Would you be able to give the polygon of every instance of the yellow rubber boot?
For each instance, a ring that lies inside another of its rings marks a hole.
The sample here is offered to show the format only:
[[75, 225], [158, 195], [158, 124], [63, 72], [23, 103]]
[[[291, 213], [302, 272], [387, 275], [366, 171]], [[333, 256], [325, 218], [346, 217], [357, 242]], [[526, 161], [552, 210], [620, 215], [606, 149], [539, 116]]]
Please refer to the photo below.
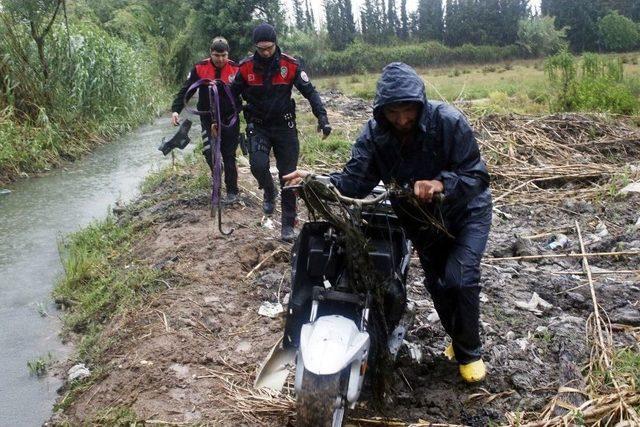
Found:
[[479, 382], [484, 380], [486, 376], [486, 368], [484, 363], [481, 359], [467, 364], [459, 364], [459, 371], [464, 381], [468, 383], [474, 383]]

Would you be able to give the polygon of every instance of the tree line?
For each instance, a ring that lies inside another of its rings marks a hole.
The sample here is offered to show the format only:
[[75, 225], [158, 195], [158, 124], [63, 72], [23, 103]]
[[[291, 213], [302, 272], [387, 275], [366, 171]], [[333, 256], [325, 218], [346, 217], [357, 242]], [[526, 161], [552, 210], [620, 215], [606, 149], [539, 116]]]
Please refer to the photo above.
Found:
[[[528, 0], [419, 0], [417, 10], [408, 13], [406, 0], [365, 0], [359, 12], [359, 25], [355, 24], [350, 0], [326, 0], [325, 4], [327, 33], [332, 49], [343, 50], [351, 43], [359, 39], [372, 44], [384, 44], [393, 41], [437, 41], [451, 47], [467, 44], [503, 46], [518, 43], [518, 33], [524, 26], [533, 27], [545, 16], [553, 19], [553, 29], [565, 32], [570, 47], [576, 52], [633, 49], [639, 45], [640, 0], [542, 0], [540, 15], [534, 14]], [[296, 20], [295, 25], [299, 31], [314, 31], [307, 22]]]

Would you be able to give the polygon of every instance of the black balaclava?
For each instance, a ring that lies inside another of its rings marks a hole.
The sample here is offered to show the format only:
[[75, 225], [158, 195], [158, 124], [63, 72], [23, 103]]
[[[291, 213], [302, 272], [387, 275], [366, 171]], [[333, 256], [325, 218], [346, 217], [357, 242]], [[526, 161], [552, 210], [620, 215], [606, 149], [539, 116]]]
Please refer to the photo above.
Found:
[[[275, 28], [269, 24], [263, 22], [254, 29], [252, 38], [254, 45], [260, 42], [270, 42], [277, 43], [277, 38]], [[276, 60], [279, 55], [279, 49], [277, 48], [276, 52], [270, 58], [264, 58], [256, 52], [254, 55], [254, 59], [264, 76], [265, 82], [269, 82], [274, 71], [274, 68], [276, 64]]]

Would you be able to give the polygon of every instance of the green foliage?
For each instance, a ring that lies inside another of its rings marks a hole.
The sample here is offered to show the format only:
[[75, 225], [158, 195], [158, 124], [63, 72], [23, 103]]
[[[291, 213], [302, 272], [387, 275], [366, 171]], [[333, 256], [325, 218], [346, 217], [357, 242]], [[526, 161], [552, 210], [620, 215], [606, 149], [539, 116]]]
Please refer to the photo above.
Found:
[[44, 376], [49, 368], [53, 362], [53, 357], [51, 353], [48, 353], [47, 356], [40, 357], [36, 359], [27, 362], [27, 367], [31, 375], [38, 377]]
[[302, 139], [301, 150], [301, 163], [311, 166], [317, 166], [321, 163], [328, 164], [341, 164], [348, 160], [352, 145], [348, 139], [340, 135], [331, 135], [327, 140], [323, 140], [318, 136], [314, 134], [309, 134]]
[[518, 24], [518, 44], [522, 46], [527, 52], [536, 57], [554, 54], [566, 48], [567, 46], [565, 29], [555, 30], [555, 18], [546, 16], [534, 16], [527, 19], [520, 20]]
[[[61, 71], [58, 77], [60, 85], [56, 92], [54, 105], [62, 110], [61, 114], [66, 123], [81, 117], [92, 119], [102, 119], [114, 122], [137, 123], [155, 110], [158, 94], [149, 89], [152, 85], [147, 70], [152, 75], [158, 75], [153, 63], [149, 63], [122, 40], [111, 36], [93, 26], [85, 25], [78, 25], [71, 28], [71, 53], [69, 57], [58, 56], [62, 62], [56, 69]], [[59, 43], [57, 49], [65, 49]]]
[[351, 2], [350, 0], [327, 0], [325, 3], [326, 19], [327, 33], [332, 49], [342, 50], [354, 40], [356, 33], [355, 25], [353, 17]]
[[317, 71], [314, 67], [310, 68], [308, 66], [309, 59], [313, 65], [315, 63], [314, 59], [324, 54], [328, 51], [327, 46], [329, 44], [327, 32], [314, 33], [294, 31], [282, 39], [280, 43], [283, 50], [300, 58], [305, 66], [307, 73], [312, 74]]
[[325, 51], [307, 59], [307, 68], [321, 74], [333, 74], [369, 71], [378, 71], [390, 62], [397, 61], [405, 62], [415, 67], [426, 66], [436, 66], [457, 63], [476, 63], [493, 62], [518, 58], [527, 55], [519, 46], [511, 45], [505, 47], [465, 45], [454, 48], [447, 47], [440, 43], [434, 41], [421, 44], [411, 44], [395, 46], [378, 46], [355, 42], [343, 51]]
[[109, 407], [99, 410], [92, 418], [90, 424], [95, 425], [128, 426], [133, 427], [139, 425], [145, 425], [142, 423], [137, 423], [138, 417], [133, 409], [125, 406], [116, 406], [114, 407]]
[[448, 0], [446, 5], [445, 28], [445, 41], [447, 45], [458, 46], [469, 43], [479, 45], [498, 45], [502, 46], [513, 44], [517, 41], [518, 21], [529, 16], [528, 0]]
[[417, 33], [419, 40], [432, 40], [442, 42], [444, 37], [444, 20], [442, 0], [419, 0], [417, 14], [418, 12]]
[[598, 22], [605, 12], [604, 5], [602, 0], [541, 0], [541, 10], [544, 15], [556, 17], [555, 22], [557, 28], [567, 28], [567, 38], [570, 44], [571, 49], [578, 52], [587, 51], [594, 51], [598, 49], [599, 35]]
[[557, 111], [602, 111], [623, 114], [632, 114], [640, 109], [640, 102], [634, 93], [632, 82], [624, 79], [622, 62], [619, 58], [609, 59], [593, 54], [585, 54], [580, 66], [572, 55], [565, 51], [548, 59], [545, 66], [551, 85], [551, 109]]
[[131, 307], [144, 295], [154, 291], [158, 286], [159, 272], [133, 264], [125, 266], [118, 263], [120, 255], [128, 252], [133, 242], [141, 237], [131, 226], [118, 224], [112, 216], [103, 221], [95, 223], [76, 233], [72, 234], [64, 246], [64, 278], [55, 286], [54, 293], [55, 300], [61, 303], [69, 309], [64, 317], [64, 327], [77, 333], [84, 333], [88, 336], [96, 334], [102, 325], [115, 314]]
[[[15, 176], [22, 172], [39, 171], [57, 164], [64, 158], [75, 158], [91, 146], [85, 141], [115, 135], [143, 121], [156, 112], [163, 92], [162, 85], [154, 84], [154, 77], [160, 73], [154, 62], [150, 62], [118, 37], [111, 36], [91, 22], [70, 24], [68, 28], [60, 23], [53, 23], [44, 51], [48, 71], [47, 75], [37, 72], [40, 64], [38, 46], [28, 40], [29, 29], [24, 22], [15, 20], [8, 14], [0, 14], [0, 52], [6, 52], [0, 66], [4, 74], [0, 88], [0, 179]], [[161, 90], [149, 90], [155, 86]]]
[[285, 15], [278, 0], [229, 1], [225, 0], [192, 0], [188, 2], [195, 14], [194, 37], [202, 40], [197, 44], [200, 55], [206, 55], [208, 51], [208, 43], [213, 37], [221, 35], [228, 39], [230, 46], [230, 53], [232, 57], [242, 58], [252, 46], [251, 38], [253, 29], [259, 21], [271, 23], [281, 35], [286, 33], [287, 29], [284, 19]]
[[637, 47], [640, 43], [640, 33], [636, 24], [630, 19], [624, 16], [620, 15], [616, 10], [608, 14], [599, 21], [599, 28], [603, 42], [607, 50], [619, 52], [624, 51], [629, 51]]

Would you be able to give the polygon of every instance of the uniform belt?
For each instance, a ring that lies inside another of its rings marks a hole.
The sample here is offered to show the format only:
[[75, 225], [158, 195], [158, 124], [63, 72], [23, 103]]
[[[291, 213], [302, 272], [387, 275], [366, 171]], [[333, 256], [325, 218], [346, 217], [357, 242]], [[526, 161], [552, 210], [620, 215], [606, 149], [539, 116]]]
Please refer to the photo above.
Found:
[[250, 122], [254, 123], [258, 125], [265, 125], [266, 123], [273, 124], [287, 124], [291, 128], [295, 127], [295, 114], [290, 112], [284, 114], [281, 116], [277, 117], [272, 120], [268, 122], [262, 118], [256, 117], [251, 117]]

